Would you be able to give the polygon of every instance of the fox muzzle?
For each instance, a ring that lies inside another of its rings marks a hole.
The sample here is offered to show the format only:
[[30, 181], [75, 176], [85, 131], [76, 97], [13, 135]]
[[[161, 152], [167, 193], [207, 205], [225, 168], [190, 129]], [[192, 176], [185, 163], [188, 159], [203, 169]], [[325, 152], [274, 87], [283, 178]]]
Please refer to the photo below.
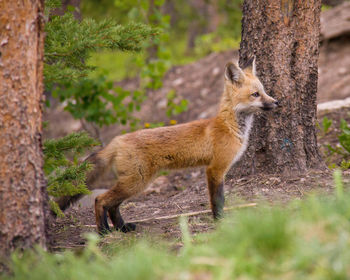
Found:
[[279, 102], [277, 100], [271, 103], [263, 103], [263, 107], [261, 109], [265, 111], [269, 111], [279, 106]]

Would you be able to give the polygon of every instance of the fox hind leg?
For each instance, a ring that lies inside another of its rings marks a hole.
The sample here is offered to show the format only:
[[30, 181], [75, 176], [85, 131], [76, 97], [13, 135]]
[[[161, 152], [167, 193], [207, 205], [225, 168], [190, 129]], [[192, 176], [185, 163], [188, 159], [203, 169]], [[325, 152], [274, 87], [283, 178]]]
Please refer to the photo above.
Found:
[[98, 232], [103, 234], [103, 232], [110, 230], [106, 221], [107, 219], [107, 212], [115, 228], [124, 232], [134, 231], [137, 225], [130, 223], [125, 223], [120, 213], [120, 209], [119, 208], [122, 202], [130, 197], [139, 193], [144, 190], [148, 183], [152, 180], [155, 170], [151, 169], [145, 162], [138, 158], [132, 158], [130, 162], [127, 162], [117, 168], [118, 180], [115, 186], [108, 191], [96, 198], [95, 205], [96, 224]]
[[106, 192], [98, 196], [95, 201], [95, 207], [96, 223], [98, 232], [102, 235], [110, 231], [107, 220], [107, 213], [112, 221], [115, 228], [124, 232], [135, 230], [136, 226], [130, 223], [125, 223], [121, 216], [119, 208], [121, 203], [125, 200], [134, 195], [138, 193], [144, 189], [145, 184], [142, 180], [138, 180], [138, 177], [129, 177], [125, 178], [119, 178], [118, 182], [113, 188]]
[[124, 193], [119, 189], [117, 183], [117, 186], [106, 192], [98, 196], [95, 201], [95, 211], [97, 230], [100, 235], [103, 235], [111, 231], [111, 230], [108, 224], [107, 212], [113, 224], [116, 229], [125, 232], [132, 230], [135, 230], [135, 225], [125, 224], [120, 213], [119, 208], [120, 205], [123, 201], [131, 196]]
[[114, 226], [114, 227], [117, 231], [119, 230], [125, 233], [128, 232], [133, 231], [136, 229], [136, 225], [133, 223], [125, 223], [120, 213], [120, 209], [119, 208], [121, 203], [116, 206], [110, 208], [108, 211], [109, 216]]

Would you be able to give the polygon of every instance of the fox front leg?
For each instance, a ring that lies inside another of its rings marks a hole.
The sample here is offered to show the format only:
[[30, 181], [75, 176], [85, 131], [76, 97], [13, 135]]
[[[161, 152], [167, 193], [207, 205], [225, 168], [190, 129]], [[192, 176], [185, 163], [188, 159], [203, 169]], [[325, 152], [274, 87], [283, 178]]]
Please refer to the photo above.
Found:
[[208, 168], [206, 174], [207, 172], [207, 179], [208, 187], [210, 198], [211, 207], [214, 219], [216, 220], [222, 217], [223, 215], [223, 209], [225, 200], [224, 195], [224, 185], [223, 174], [210, 168]]

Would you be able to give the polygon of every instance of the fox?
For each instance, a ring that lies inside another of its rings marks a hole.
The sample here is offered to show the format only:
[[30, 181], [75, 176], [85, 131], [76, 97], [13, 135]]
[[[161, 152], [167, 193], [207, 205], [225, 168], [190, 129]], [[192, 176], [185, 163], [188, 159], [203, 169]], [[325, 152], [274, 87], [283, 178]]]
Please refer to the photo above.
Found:
[[[202, 119], [178, 125], [139, 130], [137, 131], [117, 136], [103, 149], [90, 155], [86, 160], [94, 165], [94, 169], [87, 177], [88, 188], [102, 174], [107, 170], [113, 170], [116, 176], [116, 180], [114, 186], [104, 193], [95, 198], [95, 214], [97, 230], [99, 234], [103, 235], [111, 231], [108, 222], [109, 217], [115, 229], [124, 232], [135, 231], [136, 225], [132, 223], [125, 223], [121, 215], [119, 208], [123, 201], [144, 191], [161, 170], [180, 169], [194, 167], [206, 167], [206, 175], [211, 211], [215, 221], [223, 216], [224, 198], [224, 178], [229, 169], [241, 158], [247, 148], [255, 113], [262, 110], [268, 111], [278, 107], [278, 101], [266, 93], [262, 84], [256, 74], [256, 64], [255, 57], [252, 57], [241, 69], [237, 62], [228, 62], [225, 67], [224, 74], [224, 88], [216, 117], [208, 119]], [[72, 197], [63, 197], [58, 203], [63, 210], [73, 201], [78, 199], [80, 195]]]

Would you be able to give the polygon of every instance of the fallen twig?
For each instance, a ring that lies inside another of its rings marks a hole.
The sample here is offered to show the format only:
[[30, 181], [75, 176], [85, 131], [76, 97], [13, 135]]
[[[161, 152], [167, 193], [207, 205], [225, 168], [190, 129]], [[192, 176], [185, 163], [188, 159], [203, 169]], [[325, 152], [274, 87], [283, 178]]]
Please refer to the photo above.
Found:
[[74, 249], [84, 248], [87, 246], [83, 244], [78, 244], [80, 245], [64, 246], [53, 246], [49, 248], [52, 250], [63, 250], [63, 249], [67, 250]]
[[[186, 213], [177, 214], [164, 216], [148, 218], [144, 219], [136, 220], [129, 221], [132, 223], [140, 223], [155, 220], [165, 220], [172, 219], [180, 217], [184, 217], [195, 216], [197, 215], [211, 213], [211, 210], [200, 210], [202, 211], [197, 211]], [[226, 207], [225, 206], [224, 211], [228, 211], [240, 208], [253, 207], [257, 205], [257, 203], [246, 203], [248, 204], [235, 205], [237, 206], [230, 207]], [[96, 227], [96, 225], [85, 225], [83, 226], [90, 227]]]

